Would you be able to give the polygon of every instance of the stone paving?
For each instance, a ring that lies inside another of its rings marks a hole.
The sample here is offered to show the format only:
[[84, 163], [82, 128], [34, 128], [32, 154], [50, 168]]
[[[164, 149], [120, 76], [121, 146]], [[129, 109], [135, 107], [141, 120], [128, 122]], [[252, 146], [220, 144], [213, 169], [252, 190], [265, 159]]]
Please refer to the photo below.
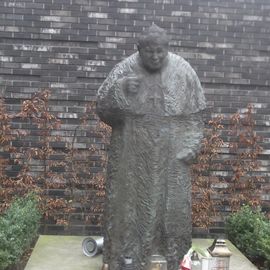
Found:
[[[85, 237], [83, 236], [63, 236], [41, 235], [38, 240], [31, 256], [26, 266], [25, 270], [100, 270], [102, 265], [102, 254], [91, 258], [84, 255], [82, 251], [82, 242]], [[227, 240], [227, 244], [230, 250], [233, 254], [230, 261], [230, 270], [257, 270], [257, 268], [234, 246]], [[210, 246], [213, 240], [209, 239], [193, 239], [193, 244], [203, 249], [205, 249]]]

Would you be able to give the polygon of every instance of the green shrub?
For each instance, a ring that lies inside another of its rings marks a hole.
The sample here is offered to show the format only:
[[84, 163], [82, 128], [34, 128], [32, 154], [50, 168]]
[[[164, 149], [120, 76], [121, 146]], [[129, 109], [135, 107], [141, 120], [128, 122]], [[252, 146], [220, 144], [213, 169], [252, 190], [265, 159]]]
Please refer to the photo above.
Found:
[[260, 210], [261, 209], [253, 210], [248, 206], [243, 206], [239, 211], [229, 216], [226, 222], [225, 228], [229, 239], [230, 240], [252, 261], [256, 261], [260, 260], [264, 262], [265, 269], [269, 269], [270, 263], [270, 222]]
[[0, 269], [2, 270], [15, 263], [20, 259], [23, 254], [30, 246], [33, 240], [37, 235], [37, 233], [41, 216], [37, 206], [37, 200], [32, 193], [24, 198], [19, 198], [15, 200], [7, 210], [0, 218]]

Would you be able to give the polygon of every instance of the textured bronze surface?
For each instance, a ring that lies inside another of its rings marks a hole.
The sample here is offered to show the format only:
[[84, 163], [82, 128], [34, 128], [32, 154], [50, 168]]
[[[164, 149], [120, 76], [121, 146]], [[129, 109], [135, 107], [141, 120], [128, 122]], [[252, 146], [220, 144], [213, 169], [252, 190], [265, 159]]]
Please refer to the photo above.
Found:
[[199, 148], [202, 136], [203, 128], [201, 117], [201, 111], [206, 107], [203, 90], [195, 72], [187, 62], [181, 57], [168, 51], [167, 45], [164, 39], [165, 34], [154, 25], [147, 35], [143, 37], [138, 47], [139, 51], [115, 66], [98, 91], [98, 114], [103, 121], [112, 126], [112, 135], [109, 153], [109, 161], [107, 173], [105, 215], [104, 261], [110, 265], [110, 270], [119, 270], [119, 263], [122, 257], [131, 257], [138, 270], [144, 270], [148, 256], [159, 254], [165, 257], [168, 263], [168, 270], [177, 270], [179, 261], [191, 246], [191, 185], [189, 171], [189, 166]]

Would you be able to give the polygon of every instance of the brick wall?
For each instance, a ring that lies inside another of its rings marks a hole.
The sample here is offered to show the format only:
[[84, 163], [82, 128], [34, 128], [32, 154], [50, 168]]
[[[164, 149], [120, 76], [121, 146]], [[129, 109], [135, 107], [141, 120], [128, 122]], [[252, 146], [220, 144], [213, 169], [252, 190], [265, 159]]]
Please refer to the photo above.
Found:
[[[65, 123], [63, 130], [72, 130], [77, 120], [83, 112], [84, 103], [95, 100], [98, 87], [115, 64], [135, 51], [136, 38], [138, 33], [153, 22], [168, 30], [172, 37], [171, 50], [187, 59], [197, 72], [207, 95], [209, 110], [209, 116], [221, 113], [228, 114], [243, 110], [249, 102], [254, 105], [256, 113], [256, 128], [259, 134], [264, 136], [264, 152], [262, 156], [262, 174], [269, 182], [270, 126], [270, 88], [270, 32], [269, 28], [270, 18], [270, 4], [268, 0], [122, 0], [1, 0], [0, 4], [0, 76], [1, 90], [7, 101], [9, 110], [16, 111], [20, 103], [42, 88], [50, 88], [52, 92], [51, 103], [55, 112]], [[83, 224], [74, 225], [74, 233], [87, 233], [97, 229], [90, 226], [86, 231]], [[57, 232], [56, 227], [47, 225], [45, 232]], [[266, 190], [262, 197], [266, 202], [270, 200], [269, 195]], [[219, 232], [220, 228], [213, 227], [211, 232]], [[84, 138], [85, 146], [89, 142], [89, 138]], [[268, 182], [262, 188], [267, 188]]]

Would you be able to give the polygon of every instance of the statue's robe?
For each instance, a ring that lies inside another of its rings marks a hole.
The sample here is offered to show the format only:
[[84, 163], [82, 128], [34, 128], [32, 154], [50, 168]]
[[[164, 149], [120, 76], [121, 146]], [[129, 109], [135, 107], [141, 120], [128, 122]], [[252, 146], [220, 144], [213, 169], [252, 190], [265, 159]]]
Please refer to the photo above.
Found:
[[[132, 257], [136, 270], [145, 269], [145, 264], [150, 255], [157, 254], [165, 256], [168, 262], [168, 270], [177, 270], [179, 261], [191, 246], [191, 184], [189, 171], [190, 159], [198, 151], [203, 131], [203, 124], [201, 118], [201, 112], [205, 107], [205, 99], [201, 85], [195, 72], [191, 67], [182, 57], [169, 53], [162, 69], [157, 72], [149, 72], [143, 67], [139, 54], [135, 53], [115, 66], [99, 89], [97, 107], [98, 114], [103, 121], [112, 126], [112, 132], [107, 173], [104, 234], [105, 234], [104, 263], [109, 263], [109, 270], [119, 270], [123, 257]], [[131, 93], [126, 90], [124, 80], [128, 76], [138, 77], [140, 82], [137, 93]]]

